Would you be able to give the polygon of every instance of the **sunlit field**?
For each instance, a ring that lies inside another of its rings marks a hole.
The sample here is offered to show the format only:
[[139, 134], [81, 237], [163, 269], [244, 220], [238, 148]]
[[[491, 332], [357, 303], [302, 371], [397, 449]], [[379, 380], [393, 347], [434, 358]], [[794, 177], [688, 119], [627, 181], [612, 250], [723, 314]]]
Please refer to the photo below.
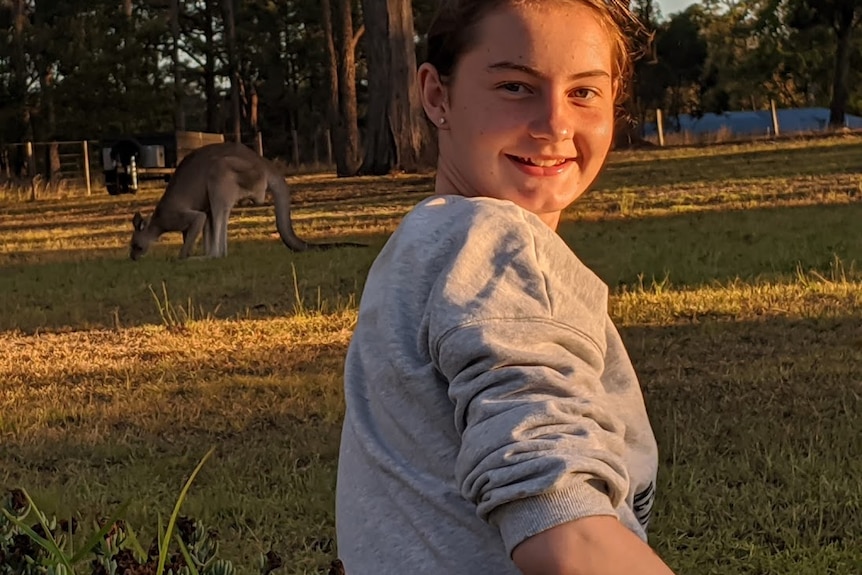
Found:
[[[46, 512], [92, 520], [131, 500], [126, 516], [145, 539], [155, 535], [159, 516], [167, 517], [185, 480], [210, 447], [217, 448], [191, 487], [182, 511], [218, 531], [222, 557], [233, 561], [240, 573], [254, 573], [257, 553], [273, 549], [285, 560], [279, 574], [327, 573], [337, 553], [334, 538], [334, 487], [342, 409], [341, 371], [365, 277], [374, 258], [408, 209], [432, 192], [431, 174], [337, 180], [328, 176], [292, 177], [296, 232], [308, 240], [356, 240], [369, 246], [293, 255], [276, 239], [273, 205], [238, 207], [231, 218], [227, 259], [177, 261], [181, 235], [165, 236], [142, 261], [127, 258], [133, 211], [151, 212], [161, 190], [113, 198], [97, 187], [89, 197], [68, 193], [33, 201], [0, 201], [0, 487], [25, 487]], [[615, 153], [601, 179], [565, 215], [559, 233], [611, 288], [610, 306], [640, 377], [662, 455], [650, 542], [679, 574], [862, 575], [862, 185], [862, 135], [818, 140]]]

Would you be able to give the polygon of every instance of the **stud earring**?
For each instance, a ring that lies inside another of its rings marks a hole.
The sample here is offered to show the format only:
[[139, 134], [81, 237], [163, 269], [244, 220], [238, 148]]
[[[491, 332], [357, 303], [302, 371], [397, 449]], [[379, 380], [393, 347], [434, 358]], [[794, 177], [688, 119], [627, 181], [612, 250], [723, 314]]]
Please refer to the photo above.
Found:
[[442, 125], [446, 123], [446, 119], [445, 117], [441, 117], [439, 120], [439, 124]]

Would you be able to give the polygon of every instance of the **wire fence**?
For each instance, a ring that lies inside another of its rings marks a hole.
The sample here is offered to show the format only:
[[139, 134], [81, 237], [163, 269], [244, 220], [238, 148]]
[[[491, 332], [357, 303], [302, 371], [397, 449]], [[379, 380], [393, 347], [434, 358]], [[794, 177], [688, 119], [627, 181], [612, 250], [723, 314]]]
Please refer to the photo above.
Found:
[[89, 196], [102, 177], [100, 160], [96, 155], [98, 148], [97, 142], [79, 141], [26, 142], [5, 144], [0, 145], [0, 186], [5, 196], [13, 196], [22, 199], [36, 200], [47, 195], [57, 195], [74, 190]]
[[[0, 144], [0, 199], [24, 201], [74, 196], [85, 196], [108, 193], [104, 173], [114, 165], [110, 155], [110, 147], [102, 142], [93, 140], [41, 142], [34, 141]], [[322, 129], [311, 138], [304, 139], [294, 130], [266, 144], [260, 134], [243, 134], [242, 139], [245, 144], [278, 161], [288, 175], [335, 172], [328, 130]], [[162, 187], [166, 184], [164, 178], [141, 182], [141, 188]], [[175, 165], [165, 170], [170, 174]]]

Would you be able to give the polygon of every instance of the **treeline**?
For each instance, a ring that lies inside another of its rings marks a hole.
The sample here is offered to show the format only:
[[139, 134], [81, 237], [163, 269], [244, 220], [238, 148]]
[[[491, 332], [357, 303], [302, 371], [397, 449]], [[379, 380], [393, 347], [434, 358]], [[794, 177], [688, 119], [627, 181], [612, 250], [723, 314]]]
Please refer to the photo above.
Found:
[[[296, 142], [300, 161], [310, 161], [329, 139], [340, 174], [375, 173], [419, 168], [433, 157], [433, 143], [422, 117], [415, 85], [415, 68], [424, 48], [423, 36], [438, 0], [9, 0], [0, 1], [0, 20], [7, 36], [0, 47], [0, 143], [87, 139], [182, 129], [219, 132], [250, 143], [260, 132], [268, 155], [291, 157]], [[669, 17], [659, 14], [653, 0], [634, 0], [633, 7], [654, 37], [637, 68], [631, 115], [642, 123], [656, 107], [671, 115], [767, 107], [770, 98], [785, 107], [830, 106], [833, 125], [841, 125], [845, 113], [862, 113], [862, 0], [705, 0]]]
[[829, 107], [830, 125], [842, 127], [847, 113], [862, 114], [862, 0], [705, 0], [667, 18], [660, 17], [653, 0], [635, 0], [632, 6], [653, 35], [652, 45], [637, 66], [633, 107], [642, 122], [649, 109], [662, 108], [670, 117], [685, 113], [697, 116], [706, 112], [768, 109], [771, 99], [780, 107]]

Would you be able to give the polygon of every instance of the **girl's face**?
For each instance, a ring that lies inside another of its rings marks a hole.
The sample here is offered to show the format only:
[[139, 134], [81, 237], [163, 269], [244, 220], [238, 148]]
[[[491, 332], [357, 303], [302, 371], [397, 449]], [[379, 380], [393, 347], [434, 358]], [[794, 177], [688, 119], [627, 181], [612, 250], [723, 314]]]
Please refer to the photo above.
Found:
[[612, 42], [598, 15], [581, 3], [547, 2], [503, 7], [490, 13], [478, 24], [475, 46], [461, 57], [451, 78], [441, 80], [433, 66], [424, 63], [419, 73], [424, 109], [439, 129], [439, 152], [436, 193], [491, 197], [509, 200], [540, 217], [555, 230], [562, 210], [580, 196], [596, 178], [608, 154], [613, 138], [615, 84], [613, 75]]

